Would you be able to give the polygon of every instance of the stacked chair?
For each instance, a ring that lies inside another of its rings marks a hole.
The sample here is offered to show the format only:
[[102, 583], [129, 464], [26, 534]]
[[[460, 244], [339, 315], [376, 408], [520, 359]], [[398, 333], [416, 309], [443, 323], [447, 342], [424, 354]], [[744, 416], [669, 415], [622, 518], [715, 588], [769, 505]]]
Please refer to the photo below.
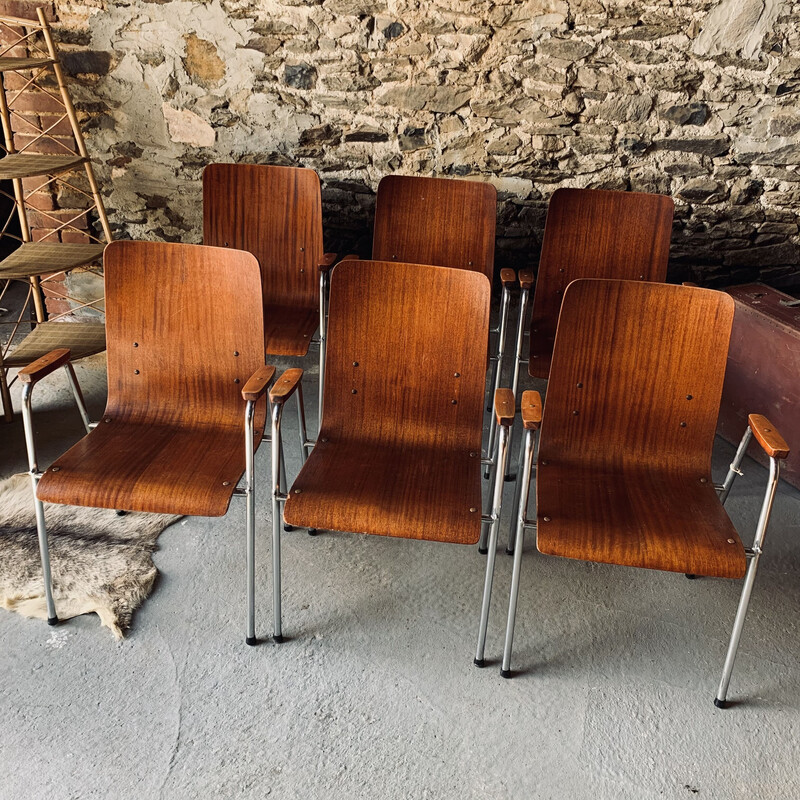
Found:
[[[320, 182], [317, 173], [310, 169], [252, 164], [211, 164], [203, 171], [203, 241], [207, 245], [245, 250], [256, 256], [261, 268], [264, 311], [264, 348], [268, 355], [305, 357], [311, 344], [319, 345], [319, 381], [320, 419], [322, 412], [322, 388], [324, 381], [326, 323], [326, 281], [337, 255], [324, 252]], [[301, 435], [301, 457], [312, 444]], [[305, 419], [301, 402], [297, 413]], [[239, 313], [234, 304], [229, 312]]]
[[[666, 279], [674, 205], [671, 198], [661, 195], [615, 191], [566, 188], [555, 190], [549, 204], [529, 324], [528, 373], [533, 378], [548, 379], [557, 322], [565, 289], [574, 280], [582, 278], [606, 278], [662, 282]], [[516, 397], [518, 391], [520, 366], [525, 363], [523, 355], [529, 295], [534, 283], [533, 272], [522, 269], [519, 273], [520, 295], [512, 389]], [[514, 525], [509, 530], [507, 554], [513, 554]], [[520, 503], [521, 484], [517, 481], [514, 508]], [[519, 476], [523, 451], [520, 447]]]
[[[256, 644], [255, 602], [254, 453], [262, 440], [271, 445], [273, 639], [282, 642], [281, 525], [475, 545], [487, 554], [475, 662], [482, 667], [506, 471], [533, 275], [523, 270], [512, 389], [500, 389], [512, 272], [504, 269], [497, 343], [489, 357], [496, 193], [490, 185], [466, 181], [390, 176], [378, 189], [372, 261], [347, 257], [333, 269], [334, 255], [323, 253], [319, 178], [309, 169], [220, 164], [207, 167], [203, 177], [205, 246], [128, 242], [114, 242], [105, 249], [109, 396], [101, 423], [90, 423], [65, 350], [55, 351], [22, 370], [24, 417], [50, 623], [56, 623], [42, 502], [209, 516], [224, 515], [233, 495], [246, 496], [246, 643]], [[673, 201], [656, 195], [568, 189], [555, 191], [549, 209], [530, 322], [529, 375], [549, 379], [545, 405], [537, 392], [524, 392], [514, 520], [507, 550], [515, 554], [501, 675], [509, 677], [525, 530], [535, 530], [541, 553], [697, 575], [746, 579], [715, 704], [723, 707], [787, 444], [764, 417], [753, 415], [724, 484], [713, 485], [710, 460], [733, 311], [732, 299], [719, 292], [665, 284]], [[66, 366], [88, 434], [42, 474], [37, 467], [30, 396], [37, 382], [59, 367]], [[752, 436], [770, 456], [770, 479], [752, 548], [745, 548], [722, 507]], [[320, 430], [315, 444], [306, 438], [301, 369], [292, 367], [277, 379], [264, 354], [305, 356], [318, 329], [320, 349]], [[294, 394], [298, 402], [302, 468], [290, 487], [284, 473], [281, 423], [284, 406]], [[493, 363], [489, 448], [481, 450], [487, 363]], [[528, 496], [536, 472], [536, 520], [528, 519]], [[481, 472], [494, 471], [483, 511]], [[151, 264], [159, 264], [159, 283], [150, 280]]]
[[[505, 645], [501, 674], [509, 677], [525, 528], [535, 529], [538, 551], [549, 555], [713, 577], [746, 578], [715, 703], [723, 707], [778, 481], [780, 460], [789, 455], [786, 443], [765, 418], [754, 414], [723, 485], [715, 486], [711, 477], [711, 453], [719, 409], [734, 307], [733, 299], [725, 293], [683, 286], [608, 280], [577, 280], [567, 289], [559, 318], [544, 411], [537, 392], [523, 392], [522, 415], [525, 432], [521, 485], [523, 490], [517, 510], [516, 541]], [[744, 547], [723, 506], [752, 435], [770, 458], [770, 475], [752, 549]], [[539, 432], [535, 522], [527, 518], [527, 497], [537, 428]]]

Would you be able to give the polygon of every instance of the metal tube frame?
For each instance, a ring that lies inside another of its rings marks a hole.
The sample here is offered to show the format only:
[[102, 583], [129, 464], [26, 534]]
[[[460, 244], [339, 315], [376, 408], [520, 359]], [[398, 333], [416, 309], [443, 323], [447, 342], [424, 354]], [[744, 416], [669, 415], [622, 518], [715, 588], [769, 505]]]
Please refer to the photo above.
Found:
[[286, 501], [286, 495], [283, 481], [282, 458], [282, 446], [280, 428], [283, 407], [283, 403], [273, 403], [270, 409], [271, 427], [270, 443], [271, 447], [271, 491], [272, 513], [272, 551], [273, 573], [273, 639], [277, 644], [284, 641], [282, 634], [281, 603], [281, 503]]
[[[519, 311], [517, 323], [517, 331], [515, 347], [514, 364], [512, 382], [512, 391], [516, 399], [519, 385], [519, 381], [520, 365], [525, 362], [522, 358], [522, 352], [524, 340], [525, 324], [530, 290], [521, 288], [520, 292]], [[509, 450], [513, 449], [513, 427], [510, 432], [509, 441]], [[510, 475], [505, 478], [510, 480]]]
[[[320, 279], [319, 324], [319, 362], [318, 413], [318, 432], [321, 428], [323, 413], [323, 402], [324, 386], [326, 351], [327, 305], [327, 286], [326, 273], [320, 272]], [[304, 456], [305, 452], [305, 448], [301, 447]]]
[[37, 495], [37, 485], [42, 474], [39, 468], [36, 454], [32, 420], [31, 396], [34, 384], [28, 383], [23, 385], [22, 394], [22, 411], [26, 445], [29, 464], [29, 472], [34, 502], [40, 555], [42, 564], [45, 598], [47, 613], [47, 621], [49, 625], [55, 625], [59, 622], [53, 597], [51, 567], [43, 504]]
[[535, 431], [530, 429], [525, 431], [524, 443], [521, 452], [520, 472], [518, 473], [517, 492], [520, 496], [520, 487], [525, 487], [514, 507], [516, 514], [516, 536], [512, 547], [514, 556], [507, 622], [501, 670], [501, 676], [505, 678], [511, 678], [510, 663], [512, 650], [516, 612], [519, 588], [525, 527], [535, 529], [535, 525], [527, 522], [527, 515], [529, 488], [535, 444]]
[[[496, 355], [493, 361], [493, 367], [491, 385], [491, 391], [487, 410], [492, 411], [494, 404], [494, 397], [502, 379], [502, 374], [510, 294], [509, 288], [503, 286], [498, 337], [496, 347]], [[490, 457], [494, 450], [497, 433], [496, 419], [492, 416], [487, 447], [487, 452]], [[491, 470], [487, 468], [484, 474], [484, 478], [489, 478]]]
[[719, 489], [719, 498], [722, 504], [724, 505], [737, 475], [743, 474], [740, 468], [745, 453], [752, 437], [752, 429], [748, 426], [741, 440], [722, 486]]
[[508, 451], [509, 430], [507, 426], [501, 426], [497, 444], [498, 455], [497, 462], [494, 468], [494, 484], [491, 515], [489, 515], [490, 523], [490, 528], [486, 569], [478, 636], [476, 652], [474, 664], [479, 667], [485, 666], [484, 655], [486, 635], [488, 623], [498, 531], [500, 518], [502, 509], [503, 479]]
[[[749, 561], [739, 602], [737, 609], [721, 678], [714, 702], [718, 708], [725, 708], [727, 704], [727, 693], [756, 574], [777, 488], [780, 470], [779, 460], [770, 457], [770, 470], [768, 483], [761, 509], [752, 548], [746, 552]], [[742, 441], [750, 440], [746, 433]]]
[[245, 471], [246, 523], [246, 579], [247, 619], [246, 644], [251, 646], [257, 644], [255, 632], [255, 485], [254, 462], [254, 417], [256, 402], [247, 400], [245, 411], [244, 431], [245, 435], [245, 457], [246, 467]]

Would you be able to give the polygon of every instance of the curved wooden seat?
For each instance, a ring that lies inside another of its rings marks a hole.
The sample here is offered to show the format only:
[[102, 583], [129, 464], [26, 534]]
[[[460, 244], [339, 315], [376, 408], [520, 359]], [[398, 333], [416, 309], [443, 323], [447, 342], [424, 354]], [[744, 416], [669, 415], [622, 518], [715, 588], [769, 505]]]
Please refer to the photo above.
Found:
[[266, 353], [290, 356], [305, 356], [308, 352], [310, 342], [319, 325], [319, 307], [301, 307], [271, 304], [267, 304], [264, 309], [265, 327], [264, 336]]
[[746, 567], [744, 547], [709, 479], [702, 484], [697, 474], [677, 475], [666, 469], [612, 470], [551, 461], [537, 470], [537, 497], [541, 498], [537, 513], [537, 547], [542, 553], [592, 561], [718, 577], [742, 578]]
[[[156, 426], [147, 423], [113, 420], [109, 423], [101, 422], [98, 427], [57, 460], [45, 472], [39, 482], [38, 495], [42, 501], [80, 506], [201, 516], [223, 516], [226, 512], [234, 489], [244, 471], [245, 456], [242, 444], [242, 425], [191, 428]], [[263, 431], [264, 417], [262, 412], [257, 437]]]
[[353, 438], [318, 442], [293, 486], [285, 507], [285, 521], [296, 526], [466, 544], [476, 544], [480, 536], [481, 493], [480, 460], [470, 456], [470, 449], [450, 450], [417, 446], [403, 442], [385, 443]]

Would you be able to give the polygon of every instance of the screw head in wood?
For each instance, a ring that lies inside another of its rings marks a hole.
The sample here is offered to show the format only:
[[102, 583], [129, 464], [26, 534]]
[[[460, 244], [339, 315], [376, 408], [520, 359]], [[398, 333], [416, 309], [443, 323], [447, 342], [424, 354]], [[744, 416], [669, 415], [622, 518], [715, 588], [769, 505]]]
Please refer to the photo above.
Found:
[[583, 388], [583, 383], [581, 382], [579, 382], [576, 384], [577, 388]]
[[140, 345], [139, 344], [138, 342], [133, 342], [133, 347], [136, 348]]
[[684, 428], [688, 425], [687, 424], [685, 421], [681, 421], [683, 422], [680, 422], [680, 427]]
[[726, 540], [728, 541], [727, 542], [731, 544], [735, 544], [735, 540], [731, 538], [730, 538]]
[[686, 397], [686, 399], [690, 401], [691, 400], [693, 399], [693, 395], [689, 394], [687, 394]]
[[302, 492], [302, 490], [300, 489], [294, 489], [294, 493], [297, 494], [303, 493]]
[[358, 389], [352, 389], [351, 392], [354, 396], [355, 395], [358, 393], [357, 390]]
[[454, 399], [450, 401], [452, 405], [457, 405], [458, 400]]
[[551, 521], [551, 517], [547, 516], [544, 516], [543, 519], [544, 522], [549, 522]]
[[353, 367], [357, 367], [359, 366], [359, 362], [357, 361], [353, 361], [352, 363]]
[[140, 374], [140, 370], [136, 369], [135, 368], [134, 373], [135, 375], [139, 375]]
[[472, 458], [477, 457], [477, 452], [472, 451], [472, 452], [469, 453], [469, 456]]
[[700, 483], [703, 484], [707, 483], [708, 481], [709, 480], [705, 477], [701, 477], [700, 479]]
[[230, 485], [230, 481], [223, 481], [222, 484], [224, 486], [228, 486]]
[[328, 439], [326, 438], [322, 438], [320, 441], [323, 443], [327, 443], [328, 441]]
[[239, 384], [240, 383], [240, 379], [239, 378], [235, 378], [234, 381], [235, 384]]
[[572, 414], [573, 416], [577, 416], [579, 415], [579, 411], [577, 410], [573, 410]]
[[461, 375], [461, 373], [457, 372], [455, 372], [454, 375], [455, 378], [459, 378]]
[[104, 418], [103, 422], [106, 423], [110, 423], [112, 420], [113, 419], [106, 417], [108, 418]]
[[234, 357], [238, 357], [239, 355], [239, 351], [234, 351], [233, 353]]
[[476, 507], [470, 507], [469, 511], [471, 512], [469, 513], [474, 513], [478, 510], [477, 509]]
[[51, 467], [51, 469], [52, 472], [56, 472], [60, 471], [60, 467], [56, 466]]

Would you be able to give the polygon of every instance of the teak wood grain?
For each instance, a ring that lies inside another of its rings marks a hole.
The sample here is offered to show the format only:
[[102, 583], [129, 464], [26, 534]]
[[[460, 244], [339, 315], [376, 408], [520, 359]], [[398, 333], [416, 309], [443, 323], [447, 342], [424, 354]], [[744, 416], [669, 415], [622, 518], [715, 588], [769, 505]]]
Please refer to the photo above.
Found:
[[57, 348], [32, 362], [18, 372], [18, 377], [21, 383], [35, 383], [67, 363], [70, 359], [70, 350], [67, 348]]
[[497, 196], [496, 189], [489, 183], [452, 179], [389, 175], [380, 181], [377, 193], [372, 258], [378, 260], [434, 265], [482, 272], [489, 280], [493, 280]]
[[[120, 241], [109, 244], [105, 251], [106, 321], [108, 348], [108, 401], [98, 426], [59, 459], [42, 475], [37, 492], [41, 500], [73, 505], [207, 516], [223, 515], [245, 466], [243, 386], [264, 364], [261, 282], [258, 263], [252, 254], [234, 250], [178, 244]], [[255, 421], [258, 441], [265, 422], [266, 397], [257, 404]]]
[[568, 288], [561, 311], [540, 434], [537, 479], [537, 545], [543, 553], [595, 561], [722, 577], [741, 577], [746, 567], [743, 545], [717, 497], [711, 477], [711, 458], [734, 307], [732, 299], [721, 292], [655, 283], [602, 280], [578, 280]]
[[[290, 491], [285, 507], [285, 521], [296, 526], [472, 544], [478, 541], [481, 525], [481, 440], [491, 285], [485, 276], [477, 272], [415, 264], [344, 260], [337, 265], [331, 288], [323, 425], [314, 448]], [[436, 312], [431, 314], [431, 297], [436, 297]]]
[[[210, 164], [203, 171], [203, 215], [205, 244], [248, 251], [256, 256], [261, 267], [265, 325], [265, 349], [268, 354], [304, 356], [319, 322], [319, 274], [321, 265], [327, 269], [323, 243], [321, 196], [319, 178], [312, 169], [248, 164]], [[232, 314], [236, 313], [235, 303], [230, 309]]]
[[663, 282], [666, 277], [674, 204], [670, 197], [652, 194], [615, 191], [561, 188], [555, 191], [549, 203], [531, 315], [529, 375], [544, 379], [548, 377], [554, 338], [563, 295], [570, 282], [582, 278], [604, 278]]
[[767, 418], [762, 415], [756, 414], [750, 414], [748, 418], [749, 425], [755, 437], [764, 450], [767, 455], [773, 458], [784, 459], [789, 455], [789, 447], [785, 440]]

